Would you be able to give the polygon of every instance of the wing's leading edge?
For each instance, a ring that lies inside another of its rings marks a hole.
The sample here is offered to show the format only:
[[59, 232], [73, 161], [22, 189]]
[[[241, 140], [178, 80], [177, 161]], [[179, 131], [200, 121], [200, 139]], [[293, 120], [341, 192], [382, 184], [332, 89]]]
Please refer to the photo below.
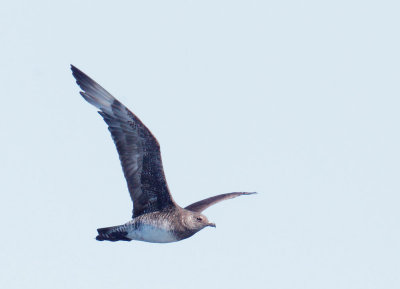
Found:
[[231, 193], [223, 194], [215, 196], [196, 202], [186, 207], [185, 208], [185, 209], [196, 212], [200, 212], [199, 213], [203, 211], [209, 207], [219, 202], [237, 197], [243, 195], [247, 195], [256, 194], [256, 192], [235, 192]]

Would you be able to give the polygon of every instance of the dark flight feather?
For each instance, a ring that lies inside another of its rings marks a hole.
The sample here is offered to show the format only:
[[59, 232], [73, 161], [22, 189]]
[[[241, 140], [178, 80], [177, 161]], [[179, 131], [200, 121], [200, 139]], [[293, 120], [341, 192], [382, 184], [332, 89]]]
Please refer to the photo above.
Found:
[[97, 83], [77, 68], [71, 65], [71, 69], [78, 85], [82, 90], [81, 94], [84, 99], [99, 109], [99, 113], [107, 124], [117, 149], [132, 201], [133, 201], [133, 218], [143, 214], [162, 210], [175, 204], [170, 194], [163, 170], [162, 162], [159, 143], [143, 123], [127, 108]]
[[246, 192], [236, 192], [232, 193], [222, 194], [205, 199], [194, 203], [184, 208], [187, 210], [200, 213], [209, 207], [221, 201], [237, 197], [243, 195], [248, 195], [255, 194], [255, 192], [250, 192], [252, 193]]

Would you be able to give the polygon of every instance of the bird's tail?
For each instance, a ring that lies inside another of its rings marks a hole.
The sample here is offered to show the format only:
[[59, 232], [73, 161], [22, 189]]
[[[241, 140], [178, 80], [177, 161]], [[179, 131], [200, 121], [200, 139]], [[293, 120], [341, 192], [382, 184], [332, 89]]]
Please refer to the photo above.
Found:
[[126, 237], [127, 233], [124, 229], [124, 228], [123, 224], [122, 226], [115, 226], [111, 227], [99, 228], [97, 229], [98, 235], [97, 237], [96, 235], [96, 240], [100, 241], [104, 241], [105, 240], [114, 242], [115, 241], [130, 241], [132, 240]]

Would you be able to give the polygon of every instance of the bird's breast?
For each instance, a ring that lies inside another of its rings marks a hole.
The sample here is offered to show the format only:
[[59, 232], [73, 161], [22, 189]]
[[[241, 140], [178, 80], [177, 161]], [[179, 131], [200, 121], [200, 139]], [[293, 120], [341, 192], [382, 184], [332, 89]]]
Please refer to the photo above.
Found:
[[132, 230], [128, 231], [127, 237], [133, 240], [145, 241], [155, 243], [166, 243], [179, 241], [173, 232], [164, 228], [149, 224], [142, 224], [136, 227], [137, 228], [132, 227]]

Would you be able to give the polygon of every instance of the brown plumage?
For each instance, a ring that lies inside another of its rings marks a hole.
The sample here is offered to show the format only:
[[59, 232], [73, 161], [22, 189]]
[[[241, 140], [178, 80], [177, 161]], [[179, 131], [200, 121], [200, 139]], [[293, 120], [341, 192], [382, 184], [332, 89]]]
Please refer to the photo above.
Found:
[[99, 109], [99, 113], [107, 124], [112, 137], [117, 149], [128, 188], [133, 204], [132, 220], [123, 225], [98, 229], [97, 240], [122, 241], [138, 240], [152, 242], [172, 242], [181, 240], [189, 237], [207, 226], [213, 226], [201, 212], [215, 203], [242, 195], [253, 194], [245, 192], [222, 194], [196, 202], [183, 209], [175, 203], [169, 191], [163, 169], [159, 143], [145, 125], [126, 107], [92, 79], [71, 64], [71, 69], [77, 83], [83, 91], [79, 92], [85, 100]]

